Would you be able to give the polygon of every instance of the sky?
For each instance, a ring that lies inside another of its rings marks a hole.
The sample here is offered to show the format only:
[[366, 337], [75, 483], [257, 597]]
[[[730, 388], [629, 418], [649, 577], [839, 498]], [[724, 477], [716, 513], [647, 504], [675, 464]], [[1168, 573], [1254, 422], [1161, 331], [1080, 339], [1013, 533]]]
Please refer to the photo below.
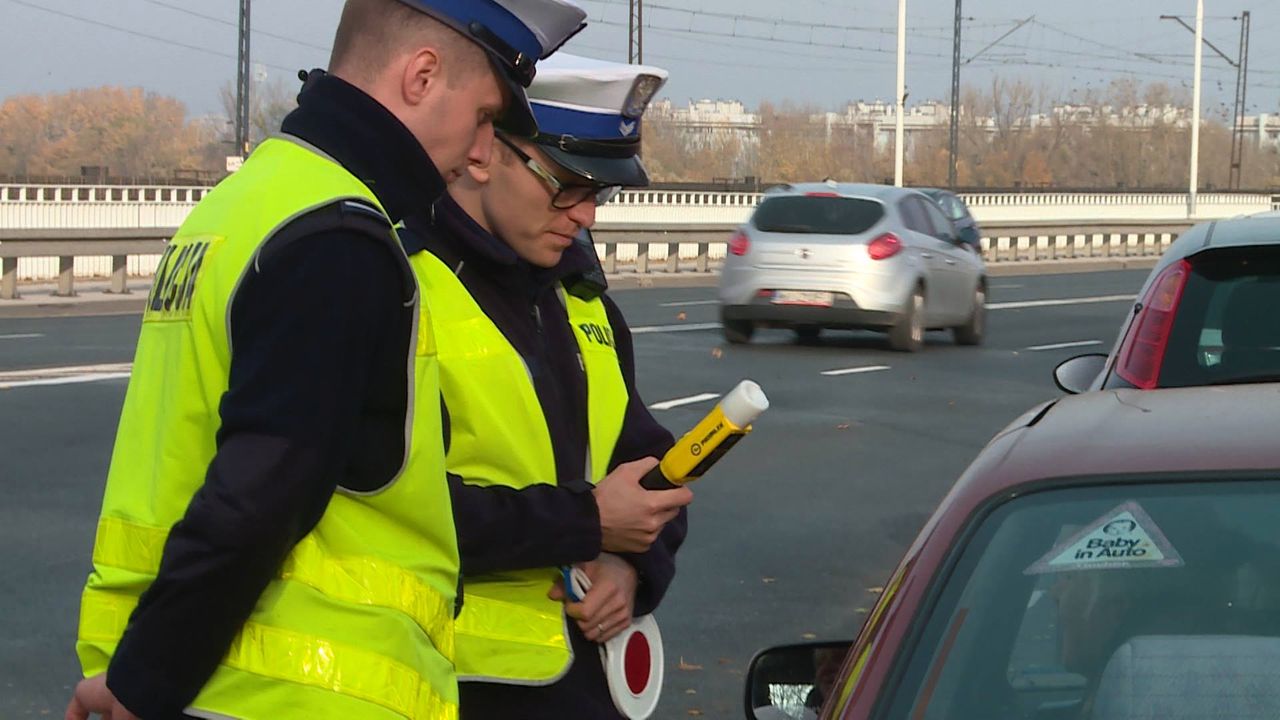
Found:
[[[895, 87], [897, 0], [645, 0], [644, 61], [667, 68], [672, 76], [661, 95], [680, 105], [692, 99], [737, 99], [754, 109], [762, 100], [838, 110], [851, 100], [891, 99]], [[222, 113], [219, 89], [234, 84], [238, 0], [0, 0], [0, 97], [107, 85], [134, 86], [180, 99], [193, 116]], [[1194, 35], [1164, 15], [1179, 15], [1194, 25], [1195, 0], [963, 0], [962, 84], [989, 87], [994, 77], [1026, 80], [1052, 98], [1068, 100], [1122, 78], [1167, 83], [1190, 97]], [[253, 0], [251, 57], [262, 79], [292, 86], [298, 68], [323, 67], [343, 0]], [[1206, 0], [1205, 37], [1234, 61], [1240, 41], [1239, 11], [1249, 8], [1252, 18], [1246, 113], [1280, 113], [1280, 0], [1250, 0], [1250, 8]], [[908, 0], [907, 73], [908, 102], [950, 98], [954, 0]], [[589, 15], [590, 26], [566, 47], [579, 54], [625, 62], [627, 53], [628, 0], [578, 0]], [[1236, 69], [1205, 47], [1203, 104], [1206, 116], [1226, 117], [1234, 101]]]

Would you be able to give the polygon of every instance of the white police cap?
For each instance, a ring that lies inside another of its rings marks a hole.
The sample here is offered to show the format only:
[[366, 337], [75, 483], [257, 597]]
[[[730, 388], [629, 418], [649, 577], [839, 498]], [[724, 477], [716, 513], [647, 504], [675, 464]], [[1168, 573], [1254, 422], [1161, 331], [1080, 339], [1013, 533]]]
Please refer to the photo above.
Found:
[[640, 120], [649, 103], [668, 77], [667, 71], [657, 67], [616, 63], [561, 53], [541, 63], [538, 76], [527, 91], [539, 131], [534, 140], [553, 160], [579, 175], [599, 183], [634, 186], [647, 184], [649, 179], [638, 156], [640, 145]]
[[586, 12], [568, 0], [400, 0], [406, 4], [427, 14], [448, 25], [483, 48], [510, 89], [511, 98], [502, 122], [505, 128], [520, 135], [531, 136], [538, 130], [524, 90], [531, 85], [536, 73], [535, 64], [550, 55], [586, 26]]

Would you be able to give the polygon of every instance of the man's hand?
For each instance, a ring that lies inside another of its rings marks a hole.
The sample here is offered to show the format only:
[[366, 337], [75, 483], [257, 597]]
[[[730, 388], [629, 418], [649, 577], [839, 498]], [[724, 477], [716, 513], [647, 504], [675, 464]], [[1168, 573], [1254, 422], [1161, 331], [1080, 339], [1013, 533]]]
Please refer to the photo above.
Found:
[[106, 685], [106, 674], [102, 673], [80, 681], [77, 685], [65, 714], [65, 720], [85, 720], [92, 714], [98, 714], [105, 720], [138, 720], [140, 719], [119, 703]]
[[640, 485], [641, 478], [657, 464], [657, 460], [650, 457], [622, 464], [600, 482], [593, 491], [599, 511], [602, 534], [602, 549], [606, 552], [623, 552], [638, 553], [645, 552], [656, 539], [666, 523], [675, 518], [681, 508], [692, 502], [693, 494], [686, 486], [670, 490], [648, 491]]
[[558, 581], [547, 595], [552, 599], [565, 602], [566, 613], [575, 620], [588, 640], [602, 644], [616, 636], [631, 625], [638, 576], [634, 568], [622, 558], [605, 553], [595, 560], [581, 565], [591, 581], [591, 587], [580, 603], [568, 602], [562, 582]]

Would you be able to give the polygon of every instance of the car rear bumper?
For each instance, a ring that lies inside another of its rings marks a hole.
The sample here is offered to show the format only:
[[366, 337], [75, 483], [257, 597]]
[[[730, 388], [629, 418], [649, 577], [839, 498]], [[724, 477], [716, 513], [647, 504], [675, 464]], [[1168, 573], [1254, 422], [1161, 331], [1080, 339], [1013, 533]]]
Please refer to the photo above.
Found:
[[775, 304], [766, 298], [758, 298], [749, 304], [720, 306], [722, 319], [726, 321], [748, 321], [765, 326], [782, 326], [809, 325], [835, 329], [889, 328], [899, 320], [899, 313], [860, 308], [848, 296], [838, 295], [832, 307]]

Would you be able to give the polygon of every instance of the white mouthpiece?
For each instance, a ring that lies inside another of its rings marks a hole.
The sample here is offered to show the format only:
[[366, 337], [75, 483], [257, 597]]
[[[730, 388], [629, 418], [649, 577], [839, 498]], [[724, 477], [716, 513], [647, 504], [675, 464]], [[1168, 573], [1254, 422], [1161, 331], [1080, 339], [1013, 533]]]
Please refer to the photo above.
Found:
[[750, 380], [743, 380], [736, 387], [723, 397], [720, 403], [721, 409], [727, 420], [737, 427], [745, 427], [753, 423], [769, 406], [769, 402], [766, 396], [758, 384]]

